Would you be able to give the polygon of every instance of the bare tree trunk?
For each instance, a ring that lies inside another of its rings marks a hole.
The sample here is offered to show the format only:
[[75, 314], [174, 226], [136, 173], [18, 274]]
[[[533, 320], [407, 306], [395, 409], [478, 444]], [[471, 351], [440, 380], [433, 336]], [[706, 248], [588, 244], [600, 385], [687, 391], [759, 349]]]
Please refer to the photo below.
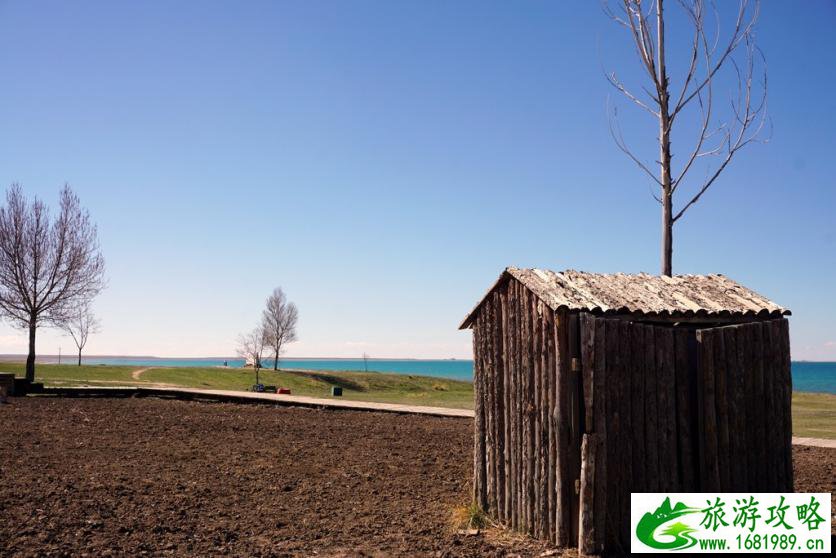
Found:
[[276, 349], [276, 353], [274, 359], [274, 371], [278, 371], [278, 365], [280, 348], [277, 347]]
[[78, 357], [78, 366], [80, 367], [82, 364], [82, 350], [83, 349], [79, 348]]
[[26, 365], [26, 370], [25, 377], [27, 381], [34, 382], [35, 378], [35, 363], [36, 351], [35, 347], [36, 331], [36, 324], [33, 318], [29, 324], [29, 347]]
[[669, 190], [663, 194], [662, 232], [661, 274], [667, 276], [672, 276], [672, 241], [673, 231], [672, 208], [672, 197]]
[[[607, 0], [603, 0], [605, 12], [617, 23], [629, 31], [643, 67], [653, 84], [652, 89], [642, 88], [651, 101], [630, 92], [614, 72], [607, 75], [608, 81], [632, 102], [653, 116], [659, 125], [659, 144], [658, 173], [632, 152], [626, 144], [617, 121], [617, 112], [613, 111], [610, 121], [610, 131], [618, 148], [632, 159], [660, 188], [651, 194], [662, 207], [661, 238], [661, 275], [672, 276], [673, 227], [689, 208], [699, 201], [724, 170], [738, 151], [750, 143], [769, 141], [759, 134], [769, 123], [766, 107], [766, 70], [760, 83], [754, 76], [755, 63], [764, 64], [763, 55], [754, 42], [754, 28], [760, 9], [760, 0], [740, 0], [734, 27], [724, 48], [717, 45], [721, 37], [719, 27], [713, 36], [706, 32], [705, 4], [710, 4], [719, 25], [720, 17], [714, 2], [692, 0], [679, 2], [693, 29], [688, 68], [683, 77], [681, 89], [670, 96], [671, 87], [666, 64], [664, 7], [665, 1], [620, 0], [621, 12], [611, 11]], [[673, 173], [671, 136], [674, 122], [683, 118], [684, 110], [691, 102], [696, 103], [698, 132], [694, 146], [682, 161], [677, 175]], [[737, 94], [731, 97], [731, 112], [725, 121], [716, 122], [713, 112], [713, 82], [715, 75], [726, 62], [734, 67], [738, 82]], [[718, 162], [712, 165], [686, 203], [674, 211], [673, 198], [684, 178], [701, 158], [713, 156]], [[745, 51], [745, 65], [734, 61], [734, 53], [739, 49]], [[654, 15], [656, 19], [655, 37], [652, 29]], [[758, 88], [763, 92], [760, 96], [752, 92]]]
[[660, 131], [660, 172], [662, 212], [661, 275], [672, 276], [672, 241], [673, 231], [671, 165], [671, 144], [670, 137], [671, 125], [669, 103], [669, 87], [665, 59], [665, 46], [663, 8], [663, 1], [659, 0], [657, 4], [657, 28], [658, 88]]

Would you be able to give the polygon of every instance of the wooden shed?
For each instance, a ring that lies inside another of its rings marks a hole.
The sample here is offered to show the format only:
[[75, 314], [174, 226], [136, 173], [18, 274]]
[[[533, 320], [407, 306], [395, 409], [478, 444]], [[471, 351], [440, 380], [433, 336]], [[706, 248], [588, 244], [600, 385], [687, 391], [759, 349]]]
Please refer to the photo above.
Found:
[[475, 401], [474, 499], [490, 516], [512, 528], [588, 554], [627, 552], [629, 548], [629, 501], [631, 492], [792, 491], [793, 479], [791, 456], [791, 385], [787, 310], [722, 275], [656, 276], [508, 268], [459, 327], [473, 329]]

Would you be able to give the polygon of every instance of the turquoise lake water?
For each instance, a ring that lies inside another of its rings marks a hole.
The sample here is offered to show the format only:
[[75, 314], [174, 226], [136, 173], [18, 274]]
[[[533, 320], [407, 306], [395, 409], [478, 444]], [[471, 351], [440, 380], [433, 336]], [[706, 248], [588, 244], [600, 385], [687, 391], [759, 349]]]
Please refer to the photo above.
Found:
[[[449, 360], [371, 359], [367, 362], [369, 371], [422, 375], [448, 378], [469, 381], [473, 379], [473, 360]], [[793, 387], [795, 391], [831, 393], [836, 395], [836, 362], [792, 362]], [[172, 359], [139, 357], [99, 358], [93, 357], [83, 359], [84, 364], [96, 364], [171, 367], [210, 367], [223, 366], [225, 360], [216, 358], [195, 359], [177, 358]], [[341, 370], [364, 371], [363, 359], [288, 359], [280, 360], [281, 367], [315, 370]], [[229, 367], [241, 367], [244, 363], [242, 359], [231, 358], [226, 361]]]
[[[473, 377], [473, 360], [464, 360], [368, 359], [368, 371], [421, 375], [471, 381]], [[244, 367], [244, 360], [239, 358], [161, 358], [139, 357], [92, 357], [82, 359], [84, 364], [91, 364], [168, 367], [214, 367], [223, 366], [225, 361], [230, 368]], [[280, 362], [280, 367], [290, 369], [361, 371], [365, 370], [363, 359], [332, 359], [282, 358]], [[266, 358], [263, 362], [266, 367], [272, 368], [272, 360]]]

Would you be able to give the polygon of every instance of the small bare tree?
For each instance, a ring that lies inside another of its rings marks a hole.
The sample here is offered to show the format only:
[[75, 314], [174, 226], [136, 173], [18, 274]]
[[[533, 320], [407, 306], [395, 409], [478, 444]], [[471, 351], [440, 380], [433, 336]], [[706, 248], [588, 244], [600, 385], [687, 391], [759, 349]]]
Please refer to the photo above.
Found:
[[[672, 272], [673, 226], [702, 196], [713, 184], [738, 152], [751, 143], [769, 141], [761, 135], [768, 120], [766, 108], [767, 85], [764, 57], [754, 42], [754, 29], [760, 10], [760, 1], [740, 0], [732, 32], [723, 40], [720, 31], [720, 16], [714, 3], [710, 2], [712, 14], [708, 15], [704, 0], [678, 0], [692, 29], [687, 59], [683, 59], [683, 72], [673, 97], [666, 51], [664, 0], [620, 0], [618, 10], [604, 0], [605, 13], [627, 30], [635, 46], [642, 70], [650, 84], [641, 95], [630, 91], [614, 71], [606, 76], [609, 82], [633, 103], [652, 116], [658, 122], [658, 175], [627, 146], [618, 123], [616, 109], [610, 114], [610, 131], [618, 147], [651, 178], [660, 190], [652, 195], [662, 208], [661, 274], [670, 276]], [[695, 139], [675, 173], [673, 166], [672, 138], [674, 127], [687, 113], [692, 116]], [[732, 96], [730, 111], [725, 118], [719, 118], [714, 93], [718, 73], [725, 65], [733, 68], [737, 92]], [[705, 176], [693, 181], [685, 203], [674, 209], [674, 196], [698, 161], [706, 161]], [[717, 23], [713, 32], [706, 29], [706, 18], [712, 16]], [[762, 76], [756, 84], [756, 72]]]
[[256, 373], [256, 384], [259, 384], [259, 373], [262, 366], [262, 359], [266, 346], [267, 338], [262, 327], [258, 326], [251, 331], [239, 336], [237, 351], [239, 356], [245, 359], [247, 363], [252, 362]]
[[81, 366], [82, 360], [82, 351], [86, 345], [90, 335], [99, 332], [101, 324], [93, 313], [89, 304], [83, 304], [74, 310], [69, 318], [63, 325], [62, 328], [73, 340], [78, 350], [78, 366]]
[[14, 184], [7, 191], [5, 206], [0, 207], [0, 312], [15, 325], [28, 330], [29, 344], [26, 365], [26, 379], [31, 382], [35, 378], [36, 332], [39, 325], [63, 326], [70, 317], [73, 309], [93, 299], [104, 288], [104, 261], [100, 251], [96, 227], [92, 222], [87, 211], [81, 207], [78, 197], [66, 185], [61, 192], [59, 213], [53, 221], [50, 217], [48, 208], [38, 199], [28, 200], [19, 185]]
[[263, 312], [262, 319], [262, 327], [265, 333], [269, 347], [274, 360], [274, 370], [278, 370], [278, 362], [285, 345], [297, 340], [296, 328], [298, 320], [298, 310], [294, 303], [288, 301], [281, 288], [276, 288], [266, 301], [266, 307]]

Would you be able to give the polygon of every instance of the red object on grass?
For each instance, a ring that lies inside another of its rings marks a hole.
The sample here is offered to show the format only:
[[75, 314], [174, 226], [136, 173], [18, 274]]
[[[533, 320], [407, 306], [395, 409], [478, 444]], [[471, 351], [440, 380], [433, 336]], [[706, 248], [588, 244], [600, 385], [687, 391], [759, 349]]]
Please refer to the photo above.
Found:
[[279, 388], [278, 390], [278, 394], [285, 394], [290, 395], [291, 393], [291, 392], [290, 388]]

